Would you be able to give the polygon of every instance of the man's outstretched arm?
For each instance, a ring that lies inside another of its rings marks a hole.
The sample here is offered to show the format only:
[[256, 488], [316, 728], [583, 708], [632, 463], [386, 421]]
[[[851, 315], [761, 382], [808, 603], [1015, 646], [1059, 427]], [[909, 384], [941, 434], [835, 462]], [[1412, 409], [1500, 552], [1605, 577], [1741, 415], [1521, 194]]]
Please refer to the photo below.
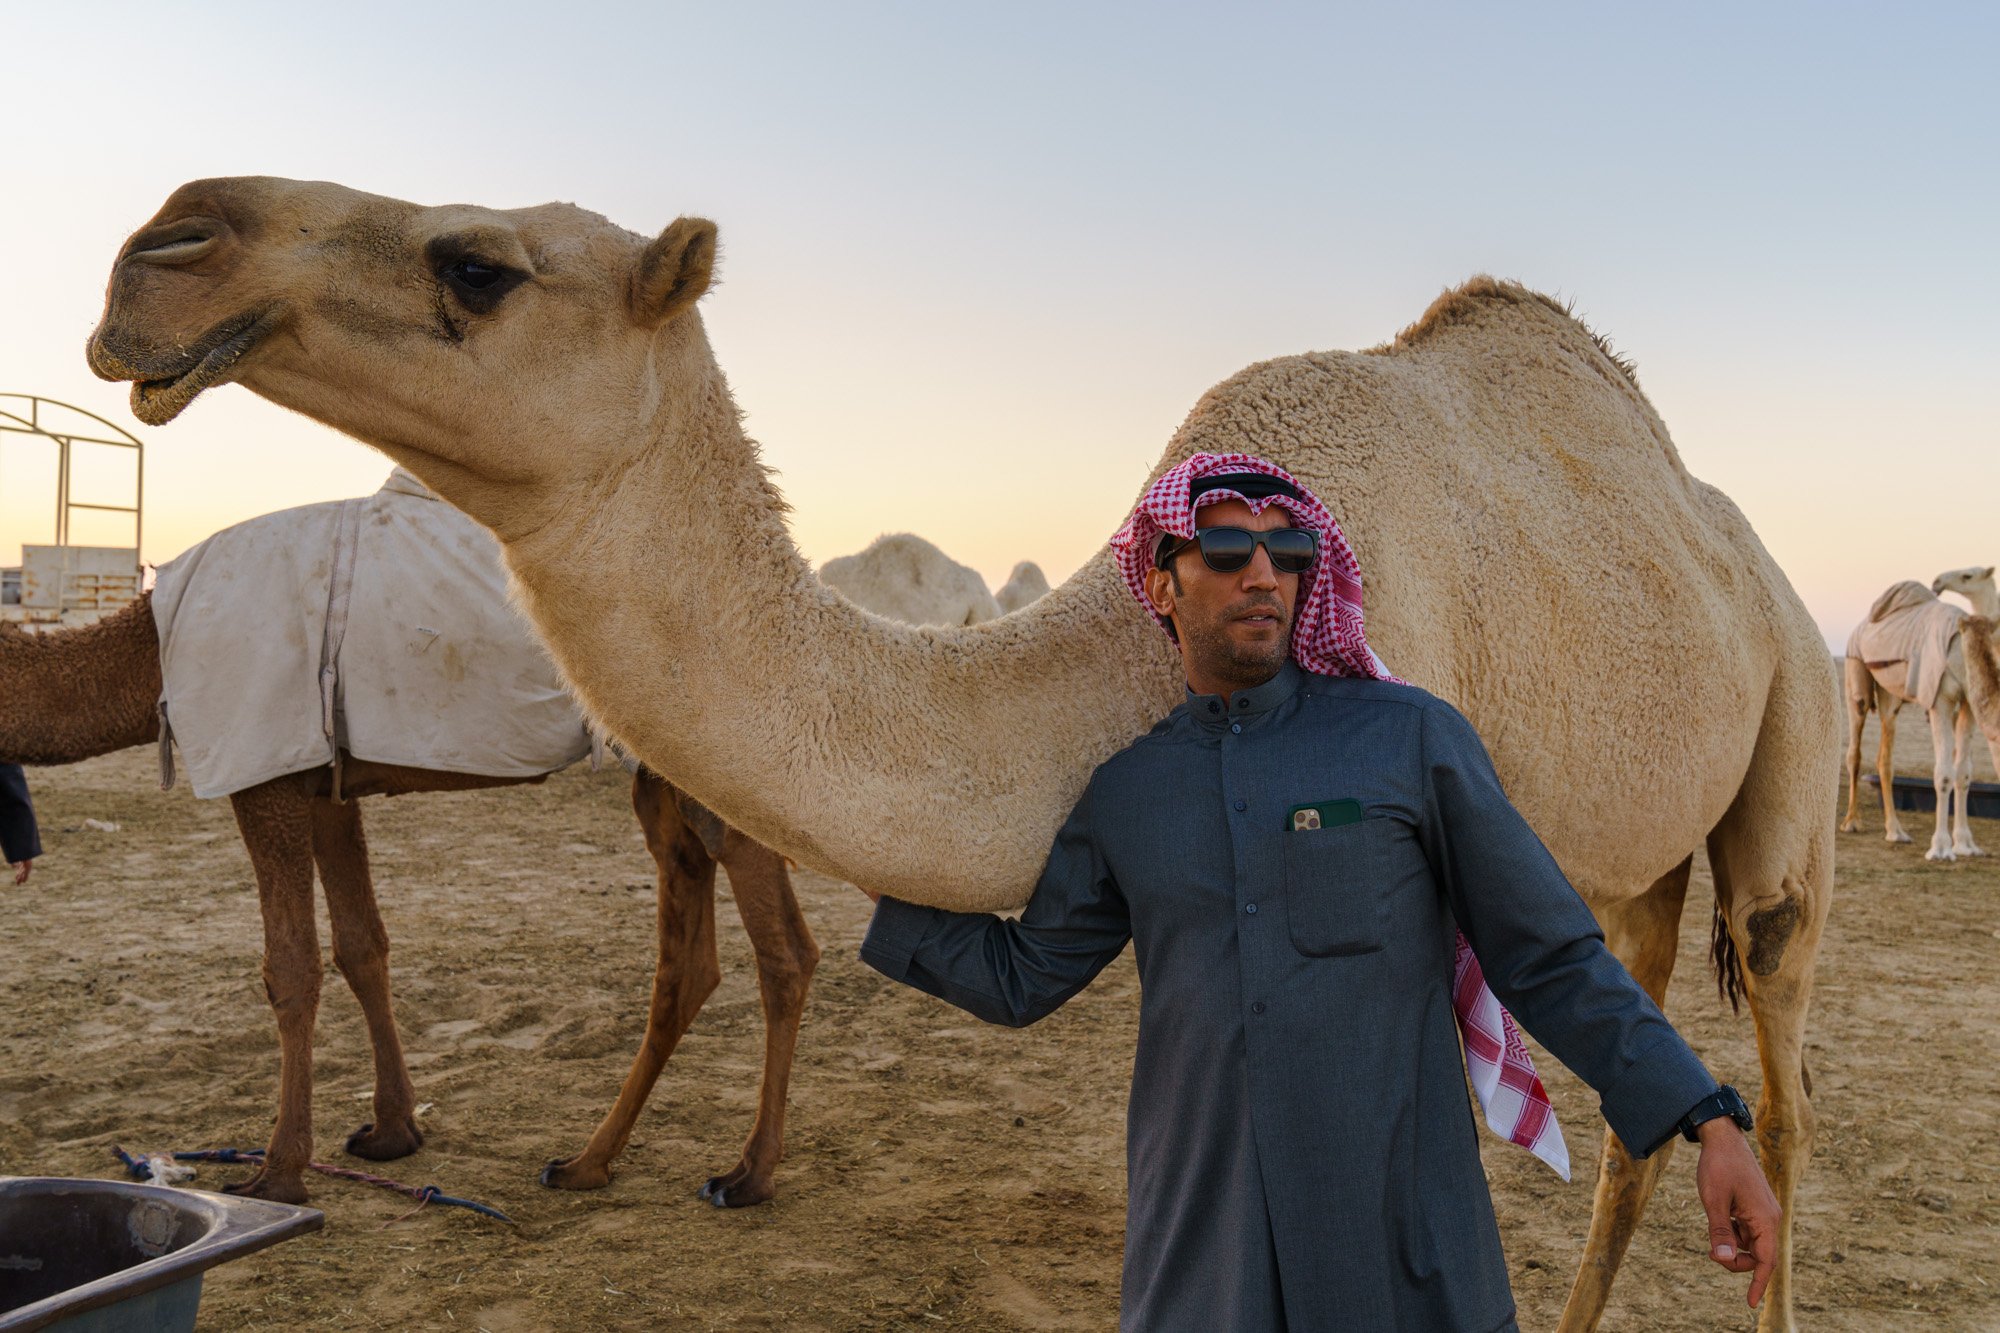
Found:
[[989, 1022], [1020, 1027], [1047, 1015], [1084, 987], [1120, 953], [1131, 935], [1127, 907], [1089, 831], [1087, 791], [1057, 836], [1043, 872], [1021, 917], [1017, 921], [985, 913], [955, 913], [881, 897], [861, 950], [861, 959], [887, 976], [938, 997]]
[[[1449, 706], [1433, 706], [1425, 714], [1423, 751], [1428, 794], [1425, 839], [1433, 868], [1493, 990], [1525, 1028], [1599, 1093], [1604, 1116], [1630, 1153], [1644, 1158], [1675, 1136], [1680, 1120], [1717, 1089], [1715, 1080], [1644, 991], [1606, 947], [1595, 919], [1532, 830], [1506, 798], [1483, 745], [1469, 723]], [[1780, 1209], [1740, 1128], [1724, 1117], [1702, 1124], [1698, 1186], [1708, 1221], [1710, 1257], [1735, 1273], [1755, 1270], [1748, 1298], [1757, 1305], [1774, 1267]]]

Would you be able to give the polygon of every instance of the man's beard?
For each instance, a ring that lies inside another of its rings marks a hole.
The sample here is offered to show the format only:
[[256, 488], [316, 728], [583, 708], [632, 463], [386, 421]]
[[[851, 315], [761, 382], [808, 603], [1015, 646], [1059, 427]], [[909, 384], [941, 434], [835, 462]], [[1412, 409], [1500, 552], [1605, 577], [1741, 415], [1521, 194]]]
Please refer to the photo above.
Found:
[[[1180, 625], [1189, 660], [1204, 677], [1226, 685], [1229, 690], [1248, 689], [1267, 682], [1281, 670], [1288, 657], [1293, 624], [1275, 598], [1250, 598], [1227, 609], [1219, 618], [1203, 625]], [[1255, 610], [1268, 611], [1278, 620], [1280, 633], [1269, 643], [1245, 644], [1236, 641], [1228, 634], [1228, 626], [1237, 618]]]

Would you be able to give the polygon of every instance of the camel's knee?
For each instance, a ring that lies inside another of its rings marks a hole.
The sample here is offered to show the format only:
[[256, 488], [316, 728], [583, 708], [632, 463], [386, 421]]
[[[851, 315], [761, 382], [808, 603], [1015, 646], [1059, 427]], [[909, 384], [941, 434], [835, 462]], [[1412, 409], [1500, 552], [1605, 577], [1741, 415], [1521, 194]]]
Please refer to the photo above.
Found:
[[309, 963], [266, 962], [261, 972], [268, 1002], [280, 1018], [315, 1012], [320, 997], [322, 977], [318, 961], [315, 956]]
[[760, 984], [766, 993], [795, 998], [803, 998], [820, 957], [820, 950], [814, 941], [805, 940], [796, 947], [772, 955], [760, 954], [757, 960]]
[[1787, 1170], [1795, 1172], [1805, 1159], [1810, 1157], [1816, 1143], [1816, 1115], [1808, 1098], [1803, 1095], [1776, 1100], [1766, 1095], [1754, 1131], [1761, 1158], [1767, 1170], [1775, 1174]]
[[389, 942], [385, 928], [378, 923], [369, 928], [355, 927], [344, 930], [336, 928], [333, 941], [333, 959], [336, 967], [345, 978], [354, 979], [358, 971], [385, 966], [389, 951]]
[[661, 1007], [677, 1009], [691, 1017], [719, 986], [721, 977], [718, 961], [712, 955], [668, 962], [663, 960], [656, 970], [654, 985], [655, 1000]]
[[341, 976], [351, 984], [380, 975], [386, 975], [388, 952], [386, 942], [378, 946], [342, 948], [337, 944], [333, 952], [334, 966]]

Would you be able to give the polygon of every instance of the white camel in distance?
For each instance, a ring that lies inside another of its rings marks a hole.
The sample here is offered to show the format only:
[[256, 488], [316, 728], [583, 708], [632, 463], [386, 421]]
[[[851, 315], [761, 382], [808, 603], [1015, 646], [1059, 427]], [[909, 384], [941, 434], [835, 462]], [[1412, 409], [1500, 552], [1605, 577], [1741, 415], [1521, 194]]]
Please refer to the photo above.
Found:
[[1017, 562], [1006, 585], [993, 594], [977, 571], [954, 560], [932, 542], [908, 532], [881, 535], [860, 552], [827, 560], [820, 570], [821, 580], [864, 609], [911, 626], [962, 626], [983, 623], [1020, 609], [1050, 592], [1045, 576], [1033, 561]]
[[1849, 731], [1847, 755], [1849, 805], [1840, 830], [1858, 832], [1861, 735], [1871, 708], [1881, 714], [1877, 769], [1884, 815], [1884, 838], [1893, 844], [1912, 841], [1896, 816], [1893, 795], [1896, 717], [1904, 703], [1925, 708], [1932, 735], [1937, 822], [1925, 860], [1946, 861], [1986, 854], [1972, 836], [1966, 804], [1971, 781], [1971, 733], [1977, 720], [2000, 769], [2000, 746], [1995, 746], [1995, 719], [1976, 718], [1959, 626], [1967, 613], [1936, 596], [1949, 591], [1966, 598], [1976, 614], [1989, 620], [2000, 619], [2000, 587], [1996, 587], [1994, 566], [1970, 566], [1938, 574], [1928, 590], [1911, 580], [1895, 585], [1878, 598], [1867, 619], [1850, 637], [1844, 672]]
[[1032, 603], [1050, 591], [1050, 586], [1042, 569], [1034, 561], [1021, 561], [1014, 566], [1007, 581], [994, 595], [1004, 613], [1012, 613]]
[[820, 579], [858, 605], [890, 619], [909, 625], [966, 626], [997, 619], [1003, 612], [979, 573], [953, 560], [934, 544], [911, 533], [882, 534], [860, 552], [827, 560], [820, 570]]

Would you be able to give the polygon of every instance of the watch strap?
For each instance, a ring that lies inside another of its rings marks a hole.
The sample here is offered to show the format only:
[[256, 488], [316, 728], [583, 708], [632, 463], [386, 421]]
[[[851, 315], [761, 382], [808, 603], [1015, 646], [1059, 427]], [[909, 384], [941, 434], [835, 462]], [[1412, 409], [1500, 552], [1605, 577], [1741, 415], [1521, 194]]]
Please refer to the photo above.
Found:
[[1683, 1137], [1690, 1141], [1697, 1141], [1697, 1128], [1710, 1120], [1726, 1116], [1747, 1133], [1754, 1128], [1754, 1121], [1747, 1105], [1733, 1086], [1724, 1085], [1696, 1104], [1680, 1121], [1678, 1127]]

